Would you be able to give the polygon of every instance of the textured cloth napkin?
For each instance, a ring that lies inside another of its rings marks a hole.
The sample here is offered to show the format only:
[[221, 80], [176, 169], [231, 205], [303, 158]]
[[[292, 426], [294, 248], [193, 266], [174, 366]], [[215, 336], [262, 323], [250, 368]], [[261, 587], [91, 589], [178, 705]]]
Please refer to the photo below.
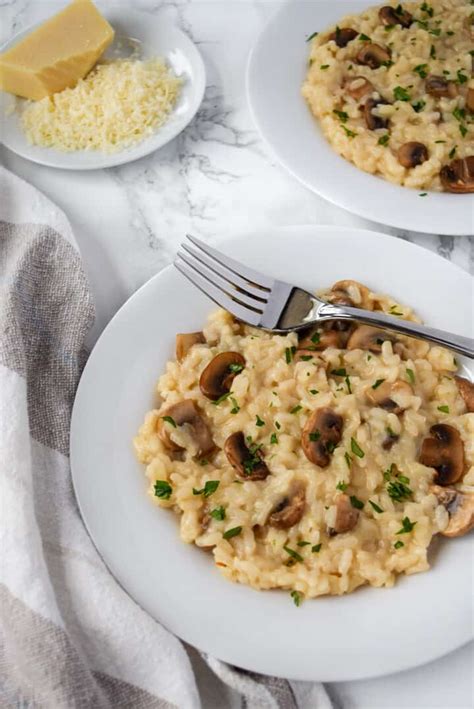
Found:
[[84, 341], [94, 319], [94, 307], [71, 228], [64, 214], [34, 188], [0, 167], [0, 705], [5, 707], [64, 708], [170, 708], [219, 707], [328, 709], [332, 706], [322, 685], [298, 683], [257, 675], [227, 665], [186, 646], [139, 608], [109, 573], [82, 524], [73, 492], [68, 459], [70, 414], [76, 388], [86, 356]]

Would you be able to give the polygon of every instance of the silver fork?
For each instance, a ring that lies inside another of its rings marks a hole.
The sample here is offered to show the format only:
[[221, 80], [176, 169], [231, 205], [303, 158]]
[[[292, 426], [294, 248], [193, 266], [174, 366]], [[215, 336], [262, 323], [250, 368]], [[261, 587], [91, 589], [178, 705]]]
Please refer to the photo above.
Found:
[[298, 330], [330, 320], [343, 320], [356, 321], [439, 344], [474, 359], [474, 339], [411, 322], [375, 311], [369, 311], [354, 307], [331, 304], [298, 287], [262, 274], [221, 253], [195, 237], [187, 235], [188, 241], [183, 242], [174, 262], [175, 267], [190, 281], [217, 304], [248, 325], [278, 333], [285, 333]]

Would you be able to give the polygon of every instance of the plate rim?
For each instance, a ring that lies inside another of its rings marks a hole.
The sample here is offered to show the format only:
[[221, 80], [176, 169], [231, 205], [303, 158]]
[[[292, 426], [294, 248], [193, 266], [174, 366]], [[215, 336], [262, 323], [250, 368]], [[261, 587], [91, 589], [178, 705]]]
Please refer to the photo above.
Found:
[[[101, 542], [97, 542], [91, 531], [78, 491], [78, 481], [75, 470], [75, 454], [76, 438], [74, 429], [81, 387], [86, 381], [84, 377], [92, 360], [93, 351], [84, 368], [76, 393], [71, 419], [71, 448], [70, 455], [71, 475], [74, 493], [84, 525], [98, 554], [113, 577], [129, 597], [136, 603], [152, 618], [156, 620], [176, 636], [198, 647], [202, 647], [195, 637], [190, 637], [181, 631], [178, 636], [165, 621], [150, 611], [128, 590], [120, 578], [120, 570], [116, 568], [115, 560], [106, 560], [107, 550], [102, 550]], [[376, 670], [371, 673], [353, 673], [335, 676], [311, 676], [292, 671], [284, 675], [276, 672], [277, 676], [284, 676], [290, 679], [308, 681], [346, 681], [360, 679], [367, 679], [401, 671], [426, 664], [468, 643], [472, 638], [472, 628], [470, 635], [445, 647], [442, 652], [436, 651], [432, 654], [425, 653], [421, 662], [397, 663], [396, 668], [389, 671]], [[349, 227], [339, 227], [335, 225], [289, 225], [277, 229], [283, 233], [297, 230], [302, 232], [311, 229], [313, 233], [318, 230], [337, 231], [354, 236], [354, 232], [364, 234], [368, 237], [400, 242], [399, 238], [385, 234], [381, 234], [369, 229], [356, 229]], [[174, 268], [170, 265], [160, 271], [145, 282], [120, 308], [104, 329], [97, 341], [96, 345], [104, 338], [109, 327], [136, 296], [150, 286], [151, 282], [160, 278], [165, 271], [169, 272]], [[407, 250], [427, 253], [433, 258], [439, 259], [469, 278], [470, 274], [458, 266], [412, 242], [403, 241], [400, 246]], [[236, 663], [233, 657], [220, 652], [219, 658], [248, 670], [270, 675], [275, 675], [274, 671], [243, 662]], [[245, 232], [246, 237], [263, 231], [267, 232], [272, 228], [268, 226]], [[235, 243], [239, 238], [234, 232], [229, 239], [212, 240], [224, 246], [226, 242], [231, 240]], [[204, 647], [204, 652], [210, 652]]]

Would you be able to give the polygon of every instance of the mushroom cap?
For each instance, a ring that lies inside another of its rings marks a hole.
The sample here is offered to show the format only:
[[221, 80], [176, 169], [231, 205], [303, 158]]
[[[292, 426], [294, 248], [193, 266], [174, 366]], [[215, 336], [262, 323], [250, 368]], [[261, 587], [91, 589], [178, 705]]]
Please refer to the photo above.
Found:
[[447, 537], [458, 537], [463, 535], [470, 531], [474, 526], [474, 492], [462, 492], [450, 487], [441, 487], [437, 485], [431, 485], [430, 490], [438, 499], [439, 503], [445, 507], [449, 515], [449, 521], [447, 526], [441, 534]]
[[380, 386], [375, 389], [371, 387], [366, 391], [366, 395], [370, 402], [376, 406], [398, 415], [404, 411], [406, 407], [403, 404], [403, 399], [407, 396], [413, 394], [413, 390], [409, 383], [402, 380], [397, 380], [393, 382], [385, 381]]
[[465, 403], [468, 412], [474, 412], [474, 383], [469, 381], [465, 378], [455, 375], [454, 379], [455, 379], [459, 392]]
[[248, 449], [243, 432], [239, 431], [232, 434], [227, 438], [224, 444], [224, 451], [232, 467], [236, 469], [241, 478], [254, 481], [259, 480], [263, 480], [271, 473], [264, 461], [259, 448]]
[[335, 41], [336, 45], [340, 48], [346, 47], [348, 43], [357, 37], [359, 33], [355, 30], [351, 28], [338, 28], [335, 32], [331, 33], [328, 38], [328, 41]]
[[286, 495], [271, 512], [268, 518], [268, 524], [279, 529], [287, 529], [293, 526], [299, 522], [303, 516], [306, 506], [306, 490], [303, 484], [299, 484], [294, 486], [293, 490]]
[[469, 88], [467, 91], [466, 97], [466, 101], [465, 105], [467, 110], [472, 113], [474, 113], [474, 88]]
[[430, 436], [425, 438], [423, 441], [419, 458], [419, 462], [425, 466], [434, 468], [437, 472], [433, 481], [439, 485], [444, 486], [457, 482], [463, 474], [465, 462], [464, 459], [464, 448], [462, 439], [457, 429], [447, 424], [436, 424], [430, 427]]
[[359, 51], [356, 56], [357, 63], [368, 66], [373, 69], [377, 69], [384, 64], [390, 61], [391, 57], [391, 53], [389, 49], [375, 43], [365, 42], [363, 47]]
[[342, 440], [343, 418], [328, 407], [322, 407], [314, 411], [308, 419], [303, 429], [301, 441], [303, 452], [309, 461], [323, 468], [328, 466], [330, 462], [330, 456], [334, 448]]
[[397, 151], [397, 155], [399, 163], [406, 168], [412, 168], [422, 164], [429, 159], [429, 155], [428, 150], [422, 142], [411, 141], [403, 144]]
[[202, 344], [206, 342], [203, 332], [193, 332], [191, 333], [180, 333], [176, 334], [176, 358], [178, 362], [182, 362], [187, 354], [194, 344]]
[[173, 451], [180, 451], [184, 448], [172, 441], [170, 435], [174, 429], [169, 423], [164, 420], [164, 416], [172, 418], [178, 428], [185, 425], [189, 426], [192, 436], [198, 447], [197, 457], [202, 457], [210, 453], [215, 450], [215, 445], [209, 428], [206, 422], [203, 414], [194, 400], [186, 399], [171, 406], [160, 413], [160, 418], [157, 425], [158, 434], [165, 447]]
[[347, 349], [359, 349], [368, 350], [375, 353], [380, 353], [381, 351], [383, 342], [386, 341], [395, 342], [395, 336], [385, 330], [380, 329], [367, 325], [359, 325], [351, 335], [347, 344]]
[[405, 28], [409, 28], [413, 21], [413, 16], [407, 11], [403, 9], [399, 10], [390, 6], [384, 6], [379, 11], [379, 20], [386, 26], [394, 26], [398, 24]]
[[429, 74], [425, 80], [425, 89], [428, 94], [439, 98], [443, 97], [454, 98], [457, 94], [457, 88], [454, 82], [447, 80], [445, 76]]
[[295, 355], [295, 361], [299, 361], [302, 357], [312, 355], [316, 352], [322, 351], [329, 347], [333, 347], [339, 349], [343, 349], [346, 345], [349, 333], [336, 329], [326, 329], [319, 333], [319, 339], [316, 344], [310, 337], [314, 337], [314, 333], [311, 333], [299, 341], [298, 349]]
[[331, 536], [351, 531], [357, 524], [359, 517], [359, 511], [352, 506], [349, 495], [343, 494], [339, 494], [336, 500], [336, 515], [334, 525], [330, 530], [328, 530]]
[[232, 372], [232, 365], [242, 368], [245, 367], [245, 359], [240, 353], [229, 351], [216, 355], [206, 367], [201, 374], [199, 384], [202, 394], [209, 399], [215, 401], [230, 391], [233, 379], [239, 372]]
[[[331, 290], [339, 299], [333, 298], [329, 302], [350, 305], [356, 307], [360, 307], [364, 309], [373, 310], [373, 305], [370, 296], [370, 290], [364, 285], [357, 281], [349, 279], [344, 279], [333, 284]], [[354, 300], [353, 295], [355, 289], [358, 293], [360, 300]]]
[[441, 182], [444, 189], [449, 192], [461, 194], [462, 193], [470, 193], [474, 192], [474, 155], [453, 160], [450, 164], [446, 165], [441, 169], [440, 174]]
[[363, 107], [363, 112], [365, 120], [367, 127], [371, 130], [375, 130], [384, 128], [388, 128], [389, 120], [373, 114], [373, 110], [380, 105], [384, 105], [388, 102], [382, 99], [369, 98], [365, 103]]
[[355, 100], [358, 101], [368, 94], [372, 93], [375, 89], [373, 85], [369, 80], [362, 76], [357, 76], [355, 77], [349, 77], [347, 80], [345, 85], [347, 93]]

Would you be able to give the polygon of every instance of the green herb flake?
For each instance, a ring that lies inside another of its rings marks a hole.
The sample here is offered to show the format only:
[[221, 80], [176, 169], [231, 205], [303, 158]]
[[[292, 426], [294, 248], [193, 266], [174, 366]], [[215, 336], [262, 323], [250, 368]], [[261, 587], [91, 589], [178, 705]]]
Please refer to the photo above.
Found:
[[343, 481], [339, 481], [337, 485], [336, 484], [336, 489], [341, 491], [344, 492], [347, 490], [348, 486], [348, 484]]
[[238, 526], [227, 530], [223, 533], [223, 538], [227, 540], [239, 535], [240, 534], [242, 530], [242, 526]]
[[220, 521], [224, 520], [226, 515], [225, 513], [225, 509], [223, 506], [219, 506], [210, 512], [210, 516], [214, 519]]
[[423, 79], [427, 77], [429, 72], [428, 69], [428, 64], [420, 64], [415, 67], [413, 71], [416, 73]]
[[375, 512], [379, 513], [379, 514], [384, 512], [384, 510], [379, 506], [371, 500], [369, 500], [369, 503], [374, 510]]
[[339, 119], [341, 122], [342, 123], [346, 123], [349, 117], [347, 113], [343, 111], [338, 110], [334, 109], [333, 112]]
[[230, 400], [233, 406], [233, 407], [230, 411], [231, 414], [236, 414], [240, 411], [240, 407], [237, 402], [235, 398], [231, 397], [230, 396]]
[[321, 551], [322, 543], [318, 543], [320, 544], [313, 545], [311, 549], [311, 552], [314, 553], [319, 553], [320, 549]]
[[270, 444], [278, 444], [278, 438], [276, 433], [272, 433], [270, 439]]
[[358, 39], [361, 41], [369, 41], [370, 43], [370, 37], [363, 33], [360, 33]]
[[166, 422], [168, 423], [175, 428], [177, 428], [177, 425], [173, 418], [170, 416], [163, 416], [162, 419]]
[[309, 440], [313, 442], [314, 442], [320, 439], [321, 435], [320, 431], [316, 430], [317, 431], [310, 432], [309, 435]]
[[309, 42], [315, 37], [319, 34], [317, 33], [319, 32], [315, 31], [307, 37], [305, 41], [308, 42]]
[[451, 150], [449, 153], [449, 157], [450, 159], [454, 158], [457, 149], [457, 145], [455, 145]]
[[387, 492], [391, 499], [397, 502], [401, 502], [411, 497], [413, 493], [411, 489], [401, 480], [395, 480], [389, 482], [387, 486]]
[[460, 122], [464, 121], [466, 117], [466, 113], [464, 109], [462, 109], [458, 106], [453, 110], [452, 114], [454, 118]]
[[216, 400], [211, 402], [213, 403], [212, 404], [216, 406], [220, 405], [223, 401], [227, 400], [231, 396], [233, 392], [227, 392]]
[[432, 7], [430, 6], [425, 2], [423, 2], [420, 8], [422, 12], [425, 12], [429, 17], [433, 17], [434, 11]]
[[436, 139], [435, 144], [443, 144], [447, 142], [444, 140], [437, 140]]
[[297, 608], [301, 605], [303, 597], [301, 593], [295, 590], [291, 591], [290, 596], [293, 600], [294, 603]]
[[450, 410], [448, 405], [442, 405], [436, 408], [438, 408], [438, 411], [448, 414], [450, 413]]
[[355, 438], [351, 437], [351, 447], [352, 453], [358, 457], [363, 458], [365, 454], [364, 452], [358, 444]]
[[348, 129], [345, 125], [341, 125], [341, 127], [349, 138], [353, 138], [356, 137], [357, 133]]
[[408, 368], [406, 370], [407, 377], [412, 384], [416, 383], [415, 382], [415, 375], [412, 369]]
[[298, 404], [299, 405], [295, 405], [290, 411], [291, 414], [295, 414], [302, 410], [303, 407], [302, 406]]
[[407, 102], [411, 100], [411, 98], [410, 94], [407, 89], [404, 88], [400, 86], [396, 86], [393, 91], [395, 101], [396, 100]]
[[319, 344], [320, 342], [320, 334], [319, 332], [315, 332], [311, 337], [310, 340], [315, 344]]
[[277, 430], [280, 430], [281, 428], [281, 424], [277, 421], [275, 421], [275, 428], [276, 426]]
[[425, 192], [423, 193], [419, 193], [419, 196], [421, 197], [425, 197], [429, 194]]
[[384, 379], [377, 379], [375, 383], [372, 385], [372, 389], [376, 389], [386, 380]]
[[461, 124], [460, 123], [459, 128], [460, 132], [463, 138], [464, 137], [465, 137], [468, 131], [468, 130], [465, 125]]
[[325, 64], [320, 66], [320, 70], [322, 70], [323, 71], [328, 69], [330, 65], [329, 64]]
[[328, 441], [325, 445], [326, 450], [329, 454], [333, 454], [334, 450], [337, 448], [337, 444], [336, 443], [332, 441]]
[[299, 358], [303, 361], [308, 361], [313, 359], [313, 355], [303, 355]]
[[160, 499], [169, 499], [172, 493], [172, 488], [170, 484], [166, 481], [162, 480], [156, 480], [154, 484], [154, 495]]
[[436, 49], [434, 45], [431, 45], [430, 52], [430, 58], [435, 59], [436, 59]]
[[296, 551], [286, 546], [282, 547], [292, 559], [296, 562], [303, 562], [303, 557]]
[[425, 101], [420, 99], [420, 100], [411, 104], [413, 109], [416, 113], [420, 113], [425, 107], [426, 106], [426, 102]]
[[413, 529], [417, 523], [418, 522], [411, 522], [409, 518], [407, 516], [402, 519], [402, 528], [396, 533], [397, 535], [402, 534], [410, 533]]
[[346, 376], [345, 379], [345, 381], [348, 391], [349, 394], [352, 394], [352, 389], [350, 381], [350, 377], [348, 376]]
[[199, 495], [203, 494], [207, 498], [216, 491], [219, 486], [220, 481], [216, 480], [207, 481], [202, 489], [193, 488], [193, 495]]
[[394, 547], [396, 549], [398, 549], [404, 547], [404, 542], [403, 542], [400, 540], [399, 540], [395, 542]]
[[390, 138], [390, 134], [387, 133], [379, 138], [378, 140], [378, 144], [385, 147], [388, 145]]
[[262, 420], [257, 414], [256, 416], [256, 420], [255, 425], [258, 427], [263, 427], [265, 424], [264, 420]]
[[364, 505], [364, 502], [359, 499], [354, 495], [350, 496], [350, 501], [352, 506], [357, 509], [363, 509]]
[[345, 368], [340, 368], [338, 369], [333, 369], [331, 372], [332, 375], [337, 376], [343, 377], [347, 376], [347, 373]]
[[309, 545], [310, 545], [310, 542], [308, 541], [302, 540], [297, 542], [297, 546], [302, 547]]
[[436, 28], [434, 29], [430, 29], [429, 32], [432, 35], [439, 37], [441, 34], [441, 30], [440, 28]]
[[315, 395], [319, 393], [318, 390], [314, 389], [311, 389], [310, 392], [312, 395]]
[[285, 359], [287, 364], [290, 364], [296, 351], [296, 347], [292, 346], [294, 347], [286, 348], [285, 351]]
[[244, 368], [244, 365], [239, 363], [233, 363], [229, 365], [229, 369], [232, 373], [236, 374], [241, 372]]

